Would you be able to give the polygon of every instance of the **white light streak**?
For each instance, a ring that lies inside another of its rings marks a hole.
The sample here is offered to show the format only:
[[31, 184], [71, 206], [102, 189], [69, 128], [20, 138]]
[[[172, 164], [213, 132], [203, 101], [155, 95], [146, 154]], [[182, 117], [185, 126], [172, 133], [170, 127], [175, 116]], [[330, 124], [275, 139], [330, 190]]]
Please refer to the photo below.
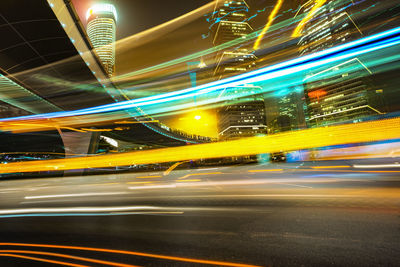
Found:
[[57, 213], [80, 212], [117, 212], [126, 211], [149, 210], [162, 210], [166, 209], [162, 207], [146, 206], [116, 206], [112, 207], [72, 207], [50, 208], [36, 208], [14, 209], [8, 209], [0, 210], [0, 215], [11, 214], [18, 214], [39, 213]]
[[400, 164], [396, 163], [394, 164], [382, 164], [366, 165], [353, 165], [354, 168], [400, 168]]
[[105, 192], [103, 193], [83, 193], [69, 194], [65, 194], [47, 195], [30, 196], [26, 196], [23, 198], [28, 199], [35, 199], [54, 198], [58, 198], [77, 197], [98, 196], [115, 195], [127, 194], [127, 192]]

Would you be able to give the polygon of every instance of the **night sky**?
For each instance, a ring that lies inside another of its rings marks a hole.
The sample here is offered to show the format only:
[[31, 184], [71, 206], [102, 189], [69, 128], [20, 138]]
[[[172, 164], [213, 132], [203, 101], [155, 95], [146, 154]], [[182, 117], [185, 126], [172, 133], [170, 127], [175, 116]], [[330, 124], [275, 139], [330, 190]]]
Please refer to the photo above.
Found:
[[[126, 53], [127, 49], [123, 50], [119, 44], [117, 44], [116, 69], [118, 75], [127, 72], [146, 67], [177, 58], [212, 47], [212, 40], [209, 28], [210, 24], [206, 21], [207, 15], [192, 23], [185, 25], [173, 32], [169, 33], [164, 36], [159, 36], [152, 42], [139, 47], [132, 42], [132, 49], [128, 49], [130, 53]], [[117, 40], [123, 39], [144, 31], [185, 14], [213, 1], [209, 0], [72, 0], [73, 3], [81, 19], [82, 23], [86, 26], [86, 22], [85, 15], [90, 6], [96, 3], [110, 3], [114, 4], [117, 10], [119, 18], [117, 25]], [[271, 11], [276, 4], [276, 0], [246, 0], [251, 8], [250, 14], [253, 14], [250, 24], [256, 30], [263, 27]], [[299, 4], [296, 1], [286, 0], [282, 10], [288, 9]]]
[[117, 40], [124, 38], [158, 25], [182, 15], [211, 2], [210, 0], [117, 0], [107, 1], [85, 0], [72, 0], [73, 3], [78, 13], [83, 24], [86, 26], [85, 13], [92, 4], [106, 2], [115, 4], [119, 17], [117, 28]]

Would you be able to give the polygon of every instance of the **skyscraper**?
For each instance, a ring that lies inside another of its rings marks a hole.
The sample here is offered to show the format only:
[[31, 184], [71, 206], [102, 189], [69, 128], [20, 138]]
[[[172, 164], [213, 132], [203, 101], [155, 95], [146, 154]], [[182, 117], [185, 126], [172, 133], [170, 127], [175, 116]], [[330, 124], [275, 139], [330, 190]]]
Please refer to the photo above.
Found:
[[[219, 138], [223, 140], [245, 137], [254, 136], [254, 135], [266, 133], [266, 125], [265, 106], [260, 87], [248, 85], [230, 88], [226, 88], [226, 94], [230, 95], [229, 100], [221, 107], [217, 111]], [[240, 91], [246, 91], [245, 95], [251, 94], [247, 96], [241, 96]]]
[[[256, 93], [261, 92], [260, 88], [250, 85], [245, 85], [232, 88], [226, 88], [223, 94], [228, 100], [217, 110], [219, 139], [229, 139], [254, 135], [266, 132], [266, 124], [264, 100], [261, 95]], [[213, 45], [217, 46], [227, 42], [243, 38], [253, 30], [246, 20], [249, 18], [249, 5], [243, 0], [218, 0], [216, 3], [213, 15], [212, 25], [213, 37]], [[251, 45], [241, 43], [219, 51], [216, 55], [216, 65], [214, 75], [217, 79], [245, 72], [255, 67], [255, 62], [256, 58], [251, 49]]]
[[[372, 73], [358, 57], [345, 61], [328, 68], [316, 69], [307, 73], [307, 75], [304, 80], [305, 98], [307, 106], [307, 125], [311, 127], [329, 125], [334, 123], [349, 122], [356, 122], [366, 116], [373, 115], [382, 114], [382, 101], [381, 90], [375, 90], [368, 77]], [[323, 6], [319, 7], [314, 14], [312, 19], [305, 24], [299, 40], [299, 49], [300, 55], [310, 54], [319, 51], [363, 37], [363, 34], [351, 16], [350, 9], [354, 4], [350, 0], [346, 1], [334, 1], [328, 0]], [[302, 6], [301, 13], [308, 14], [319, 1], [309, 1]]]
[[292, 130], [298, 129], [305, 128], [304, 101], [304, 93], [302, 87], [292, 87], [277, 92], [278, 101], [277, 102], [277, 109], [278, 115], [269, 125], [268, 133], [275, 133]]
[[96, 4], [89, 8], [86, 14], [87, 24], [87, 33], [96, 53], [100, 59], [105, 69], [109, 76], [113, 75], [115, 71], [115, 51], [116, 31], [117, 13], [115, 7], [111, 4], [101, 3], [103, 4]]
[[[245, 20], [248, 19], [249, 7], [244, 0], [235, 1], [229, 0], [221, 0], [216, 1], [213, 19], [214, 25], [212, 25], [213, 33], [213, 45], [217, 46], [236, 39], [243, 38], [250, 33], [254, 31], [247, 21]], [[255, 66], [254, 60], [257, 58], [247, 46], [240, 45], [237, 47], [232, 47], [225, 50], [220, 50], [216, 55], [216, 66], [214, 75], [219, 78], [237, 73], [244, 72]]]

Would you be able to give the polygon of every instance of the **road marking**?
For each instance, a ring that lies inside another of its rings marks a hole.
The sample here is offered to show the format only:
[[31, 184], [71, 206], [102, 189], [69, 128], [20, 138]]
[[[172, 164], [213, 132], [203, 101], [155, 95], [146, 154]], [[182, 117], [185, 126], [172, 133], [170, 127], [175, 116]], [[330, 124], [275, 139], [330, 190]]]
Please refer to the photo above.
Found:
[[187, 162], [189, 161], [181, 161], [183, 162], [178, 162], [174, 164], [163, 173], [164, 176], [166, 176], [173, 170], [178, 166], [183, 163]]
[[283, 171], [283, 169], [266, 169], [262, 170], [249, 170], [248, 172], [252, 173], [265, 172], [276, 172]]
[[310, 168], [315, 169], [323, 169], [338, 168], [348, 168], [352, 167], [347, 165], [343, 165], [341, 166], [313, 166]]
[[138, 176], [134, 178], [136, 178], [140, 179], [155, 178], [160, 178], [163, 176], [154, 175], [156, 176]]
[[210, 173], [200, 173], [188, 174], [183, 176], [177, 179], [184, 179], [191, 176], [195, 176], [208, 175], [213, 175], [222, 174], [222, 172], [214, 172]]
[[177, 182], [197, 182], [202, 180], [200, 179], [191, 179], [187, 180], [174, 180]]
[[127, 182], [127, 184], [144, 184], [155, 183], [152, 181], [146, 181], [142, 182]]
[[[208, 187], [224, 186], [250, 185], [274, 184], [285, 183], [295, 183], [299, 181], [299, 178], [289, 179], [281, 179], [283, 178], [275, 179], [267, 178], [263, 179], [259, 178], [255, 179], [251, 179], [240, 180], [220, 181], [214, 181], [210, 180], [206, 181], [201, 181], [190, 183], [191, 182], [183, 183], [177, 183], [158, 185], [146, 185], [134, 187], [127, 187], [133, 190], [138, 189], [142, 190], [151, 189], [160, 189], [173, 188], [194, 187], [210, 186]], [[306, 180], [302, 180], [302, 183], [313, 183], [326, 182], [330, 182], [339, 181], [336, 179], [308, 179]]]

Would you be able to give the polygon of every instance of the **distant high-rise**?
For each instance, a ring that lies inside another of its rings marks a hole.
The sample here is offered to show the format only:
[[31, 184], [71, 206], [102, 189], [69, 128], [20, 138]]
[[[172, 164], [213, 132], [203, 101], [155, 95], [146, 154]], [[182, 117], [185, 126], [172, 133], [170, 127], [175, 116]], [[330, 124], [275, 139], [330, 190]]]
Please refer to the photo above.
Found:
[[113, 75], [115, 71], [115, 51], [116, 31], [117, 13], [115, 7], [111, 4], [102, 3], [100, 4], [96, 4], [89, 8], [86, 14], [87, 24], [87, 33], [96, 53], [100, 59], [105, 69], [109, 76]]
[[[244, 0], [235, 1], [227, 0], [220, 0], [216, 2], [213, 18], [214, 25], [213, 26], [213, 45], [217, 46], [236, 39], [245, 37], [248, 34], [254, 31], [246, 20], [248, 19], [249, 7]], [[237, 73], [244, 72], [254, 67], [256, 57], [248, 47], [241, 45], [238, 47], [232, 47], [225, 50], [220, 50], [216, 56], [216, 66], [214, 74], [219, 78]]]
[[[368, 77], [371, 72], [357, 57], [328, 68], [326, 67], [309, 71], [304, 81], [305, 81], [304, 88], [307, 107], [307, 125], [311, 127], [351, 121], [355, 122], [367, 116], [381, 114], [382, 102], [381, 90], [374, 90]], [[334, 1], [328, 0], [323, 6], [319, 7], [318, 11], [314, 13], [312, 20], [306, 23], [301, 33], [299, 41], [300, 48], [299, 49], [300, 55], [305, 55], [326, 49], [340, 44], [349, 42], [362, 37], [362, 33], [351, 16], [349, 8], [353, 5], [352, 1]], [[301, 13], [308, 14], [317, 3], [309, 0], [302, 8]]]
[[291, 88], [284, 90], [282, 95], [278, 90], [279, 101], [277, 101], [278, 115], [269, 125], [268, 133], [275, 133], [292, 130], [298, 129], [305, 128], [304, 100], [304, 94], [302, 86], [297, 88]]
[[[260, 88], [250, 85], [245, 85], [232, 88], [226, 88], [224, 91], [224, 96], [228, 96], [224, 106], [217, 110], [219, 138], [224, 139], [229, 139], [255, 135], [262, 133], [266, 133], [266, 124], [264, 100], [261, 95], [256, 93], [261, 93]], [[249, 5], [243, 0], [220, 0], [216, 2], [212, 23], [213, 37], [213, 45], [217, 46], [227, 42], [244, 38], [253, 31], [247, 20], [249, 17]], [[256, 58], [247, 44], [238, 44], [219, 51], [216, 56], [216, 64], [214, 75], [218, 79], [248, 71], [254, 67]]]
[[[261, 88], [251, 85], [235, 87], [225, 89], [226, 93], [225, 94], [230, 96], [229, 100], [221, 107], [217, 111], [219, 138], [223, 140], [232, 139], [243, 137], [247, 137], [266, 133], [266, 127], [265, 104], [261, 92]], [[240, 96], [243, 91], [251, 94], [247, 96]]]

